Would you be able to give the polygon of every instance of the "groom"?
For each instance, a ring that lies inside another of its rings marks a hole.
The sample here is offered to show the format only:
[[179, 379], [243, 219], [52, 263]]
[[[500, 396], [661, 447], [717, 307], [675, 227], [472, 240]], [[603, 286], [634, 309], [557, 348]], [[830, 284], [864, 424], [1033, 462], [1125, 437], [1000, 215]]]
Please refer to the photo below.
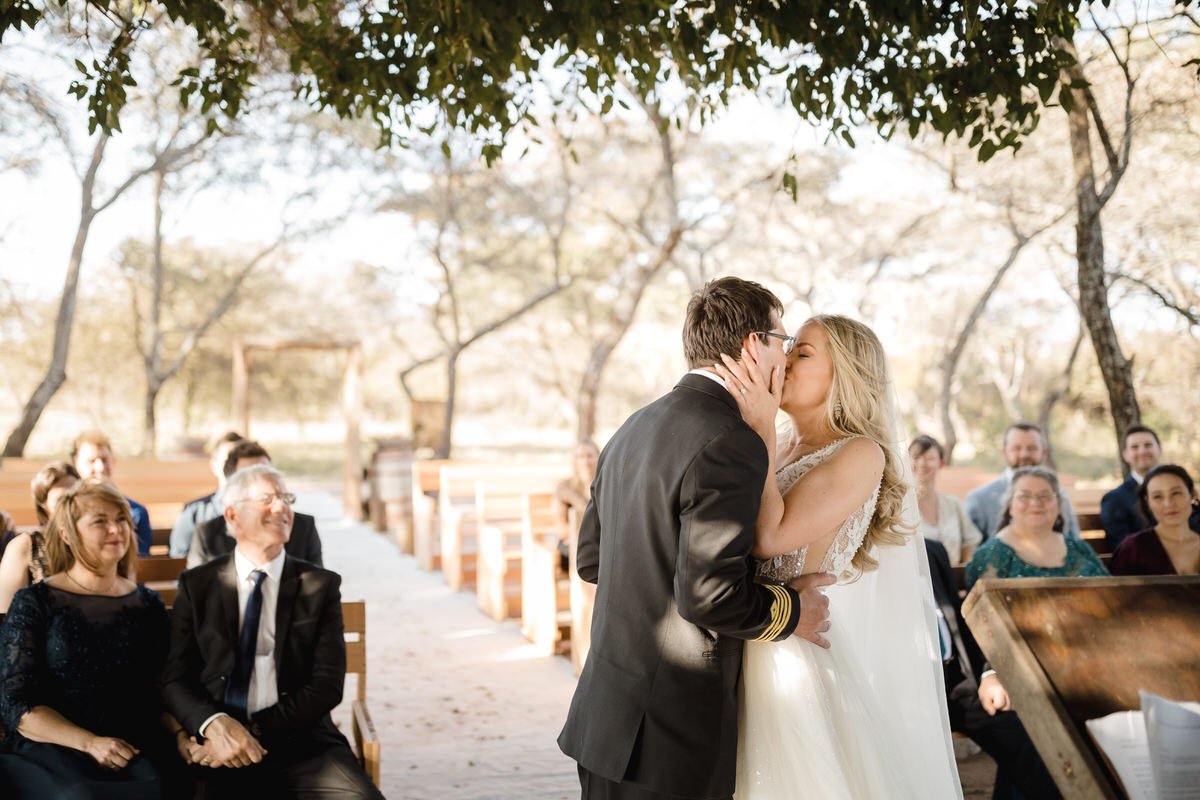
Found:
[[690, 300], [682, 338], [690, 370], [670, 393], [632, 415], [603, 450], [579, 535], [577, 563], [581, 579], [597, 584], [589, 654], [558, 744], [578, 765], [583, 798], [614, 800], [662, 798], [728, 798], [734, 790], [738, 724], [738, 694], [743, 640], [780, 640], [794, 633], [826, 647], [820, 632], [828, 629], [828, 602], [818, 589], [833, 582], [831, 575], [807, 575], [787, 587], [756, 584], [750, 552], [769, 459], [763, 440], [743, 421], [726, 385], [709, 368], [725, 353], [753, 353], [766, 379], [781, 380], [785, 361], [780, 301], [761, 285], [733, 277], [710, 281]]

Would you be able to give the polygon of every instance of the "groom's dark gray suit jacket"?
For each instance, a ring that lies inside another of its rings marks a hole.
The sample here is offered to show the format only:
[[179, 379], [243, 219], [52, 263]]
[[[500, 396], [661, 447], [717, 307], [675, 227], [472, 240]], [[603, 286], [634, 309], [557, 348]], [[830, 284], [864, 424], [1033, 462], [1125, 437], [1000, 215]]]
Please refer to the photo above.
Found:
[[797, 594], [790, 588], [755, 584], [751, 551], [768, 457], [763, 441], [743, 420], [732, 397], [718, 382], [690, 373], [671, 392], [631, 416], [603, 450], [579, 535], [578, 572], [583, 579], [597, 584], [589, 653], [558, 745], [584, 768], [610, 781], [630, 781], [657, 792], [691, 798], [725, 797], [733, 793], [738, 725], [738, 695], [743, 639], [779, 640], [793, 633], [800, 611]]

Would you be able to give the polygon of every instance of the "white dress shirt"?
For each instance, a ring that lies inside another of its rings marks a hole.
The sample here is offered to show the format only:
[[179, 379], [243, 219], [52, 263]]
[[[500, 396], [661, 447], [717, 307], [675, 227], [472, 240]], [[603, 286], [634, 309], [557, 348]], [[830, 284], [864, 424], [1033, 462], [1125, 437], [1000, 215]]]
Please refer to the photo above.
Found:
[[[282, 551], [274, 558], [262, 565], [257, 565], [244, 555], [240, 549], [234, 549], [234, 564], [237, 576], [239, 619], [239, 635], [243, 625], [246, 605], [253, 590], [254, 581], [250, 574], [257, 570], [265, 572], [267, 576], [262, 583], [262, 603], [257, 637], [256, 652], [247, 696], [247, 714], [251, 715], [278, 702], [278, 690], [274, 656], [276, 615], [282, 571], [286, 552]], [[199, 732], [202, 737], [209, 724], [219, 716], [225, 716], [223, 711], [208, 718], [200, 727]]]
[[710, 379], [728, 390], [728, 387], [724, 379], [711, 370], [704, 368], [697, 368], [689, 371], [688, 374], [700, 375]]
[[[256, 565], [239, 550], [235, 548], [234, 561], [238, 579], [238, 599], [240, 614], [244, 617], [245, 607], [253, 589], [254, 582], [251, 573], [256, 570], [266, 572], [267, 576], [262, 583], [262, 604], [257, 636], [256, 653], [248, 692], [247, 713], [251, 715], [258, 711], [276, 704], [278, 696], [274, 655], [276, 614], [282, 570], [286, 553], [282, 550], [276, 557], [263, 565]], [[239, 635], [244, 622], [243, 618], [239, 623]]]

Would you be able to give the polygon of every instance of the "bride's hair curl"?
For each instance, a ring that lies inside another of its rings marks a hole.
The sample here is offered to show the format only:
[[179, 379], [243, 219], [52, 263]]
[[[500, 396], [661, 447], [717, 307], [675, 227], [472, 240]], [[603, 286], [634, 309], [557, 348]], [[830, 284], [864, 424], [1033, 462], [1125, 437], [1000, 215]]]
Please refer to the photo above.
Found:
[[808, 320], [820, 326], [827, 336], [829, 352], [833, 367], [831, 384], [825, 410], [827, 424], [837, 437], [864, 436], [877, 443], [884, 452], [885, 462], [877, 504], [862, 545], [853, 558], [853, 565], [859, 572], [873, 569], [879, 563], [869, 554], [874, 546], [902, 546], [906, 537], [915, 533], [915, 528], [903, 518], [904, 498], [910, 487], [905, 479], [905, 464], [896, 440], [898, 428], [890, 395], [891, 385], [890, 372], [882, 344], [871, 328], [861, 322], [839, 315], [817, 315]]

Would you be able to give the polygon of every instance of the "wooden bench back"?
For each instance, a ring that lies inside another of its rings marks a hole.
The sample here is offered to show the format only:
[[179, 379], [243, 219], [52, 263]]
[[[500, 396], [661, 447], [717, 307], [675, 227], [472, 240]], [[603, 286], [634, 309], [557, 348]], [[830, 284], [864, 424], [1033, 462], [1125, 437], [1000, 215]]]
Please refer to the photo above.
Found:
[[342, 610], [344, 630], [346, 637], [346, 675], [355, 674], [357, 683], [357, 700], [365, 702], [367, 687], [366, 622], [365, 601], [342, 601]]
[[1085, 720], [1140, 707], [1139, 689], [1174, 699], [1200, 699], [1200, 576], [1135, 577], [980, 580], [963, 605], [964, 615], [1065, 798], [1116, 798], [1122, 795], [1084, 730]]

